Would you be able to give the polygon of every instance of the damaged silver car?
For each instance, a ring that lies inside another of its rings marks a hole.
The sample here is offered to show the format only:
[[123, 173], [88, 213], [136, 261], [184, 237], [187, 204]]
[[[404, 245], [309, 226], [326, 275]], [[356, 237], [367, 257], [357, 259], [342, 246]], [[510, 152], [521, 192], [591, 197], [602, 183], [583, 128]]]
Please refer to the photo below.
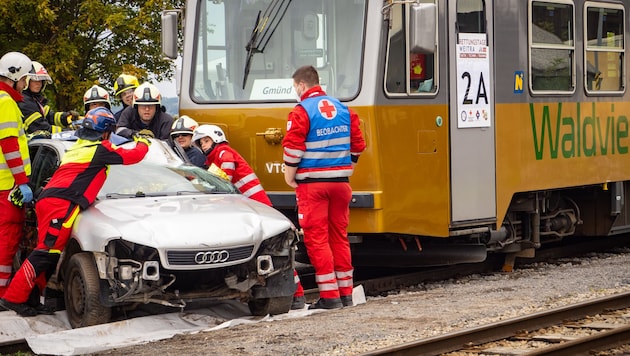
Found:
[[[184, 163], [166, 142], [154, 140], [143, 162], [130, 166], [111, 165], [109, 175], [94, 204], [81, 213], [74, 225], [71, 237], [48, 287], [62, 291], [69, 322], [75, 328], [108, 322], [117, 308], [129, 310], [148, 302], [184, 309], [189, 302], [222, 299], [239, 299], [247, 303], [253, 315], [277, 314], [289, 312], [295, 287], [293, 274], [295, 245], [297, 241], [295, 227], [286, 217], [274, 209], [245, 197], [230, 183], [202, 169]], [[65, 151], [73, 142], [67, 139], [34, 139], [29, 143], [32, 162], [31, 184], [36, 190], [44, 186], [58, 166]], [[33, 236], [34, 211], [28, 211], [27, 227]]]

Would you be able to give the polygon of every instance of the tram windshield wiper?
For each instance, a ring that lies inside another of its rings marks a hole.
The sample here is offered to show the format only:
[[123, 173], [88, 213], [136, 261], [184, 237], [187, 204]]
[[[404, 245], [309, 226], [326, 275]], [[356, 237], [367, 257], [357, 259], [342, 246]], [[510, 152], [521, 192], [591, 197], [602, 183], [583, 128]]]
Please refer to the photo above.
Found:
[[249, 40], [245, 48], [247, 52], [246, 60], [244, 69], [243, 86], [244, 90], [250, 70], [251, 62], [252, 58], [255, 53], [263, 53], [269, 41], [285, 14], [292, 0], [272, 0], [263, 13], [259, 11]]

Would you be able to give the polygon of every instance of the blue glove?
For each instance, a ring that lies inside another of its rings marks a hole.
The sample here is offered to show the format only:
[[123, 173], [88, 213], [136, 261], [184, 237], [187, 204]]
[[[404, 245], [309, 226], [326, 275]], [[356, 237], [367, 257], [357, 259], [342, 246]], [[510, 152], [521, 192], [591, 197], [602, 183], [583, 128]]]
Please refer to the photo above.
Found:
[[22, 184], [18, 186], [18, 187], [22, 195], [22, 202], [24, 203], [28, 203], [32, 201], [33, 199], [33, 193], [31, 189], [28, 184]]

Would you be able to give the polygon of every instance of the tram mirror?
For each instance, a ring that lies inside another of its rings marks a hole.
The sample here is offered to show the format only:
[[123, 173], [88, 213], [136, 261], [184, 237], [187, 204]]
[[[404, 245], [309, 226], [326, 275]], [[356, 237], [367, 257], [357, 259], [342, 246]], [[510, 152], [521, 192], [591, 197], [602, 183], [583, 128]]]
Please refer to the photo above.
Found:
[[429, 54], [433, 54], [435, 49], [436, 27], [436, 5], [433, 3], [418, 3], [411, 6], [409, 21], [409, 31], [410, 53]]
[[171, 59], [177, 59], [177, 41], [178, 19], [178, 12], [173, 10], [167, 10], [162, 12], [161, 21], [162, 25], [161, 34], [161, 39], [162, 51], [163, 55]]

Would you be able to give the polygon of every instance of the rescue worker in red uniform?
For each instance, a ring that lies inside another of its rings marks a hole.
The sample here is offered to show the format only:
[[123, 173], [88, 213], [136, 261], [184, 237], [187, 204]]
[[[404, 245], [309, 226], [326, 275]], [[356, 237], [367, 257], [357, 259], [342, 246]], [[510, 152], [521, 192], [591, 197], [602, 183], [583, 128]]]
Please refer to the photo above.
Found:
[[254, 171], [240, 154], [230, 146], [222, 129], [215, 125], [201, 125], [194, 131], [193, 140], [202, 150], [207, 157], [205, 164], [209, 168], [213, 163], [218, 167], [225, 172], [228, 178], [239, 190], [245, 196], [272, 207], [271, 202]]
[[365, 148], [365, 143], [360, 129], [359, 116], [338, 100], [327, 95], [319, 85], [319, 75], [313, 66], [304, 66], [297, 69], [293, 75], [294, 87], [301, 100], [288, 116], [287, 133], [283, 140], [285, 171], [285, 180], [288, 185], [296, 189], [296, 198], [298, 209], [298, 221], [304, 233], [304, 243], [310, 260], [315, 270], [315, 278], [319, 291], [320, 299], [309, 308], [316, 309], [336, 309], [345, 306], [352, 306], [353, 272], [349, 242], [347, 236], [347, 228], [349, 221], [349, 206], [352, 194], [349, 179], [360, 154]]
[[52, 84], [52, 79], [43, 65], [33, 60], [35, 75], [27, 79], [27, 87], [22, 93], [25, 99], [18, 104], [23, 115], [26, 134], [34, 134], [39, 136], [48, 137], [55, 132], [60, 132], [61, 128], [69, 126], [80, 117], [77, 111], [72, 110], [64, 112], [53, 112], [48, 104], [48, 100], [43, 94], [46, 84]]
[[115, 146], [108, 140], [115, 127], [115, 118], [108, 108], [96, 108], [87, 113], [76, 135], [79, 139], [63, 156], [61, 164], [40, 194], [35, 208], [38, 222], [38, 242], [36, 247], [24, 262], [12, 280], [0, 302], [0, 306], [14, 311], [23, 316], [33, 316], [39, 314], [49, 314], [55, 311], [43, 305], [30, 306], [26, 303], [36, 284], [40, 292], [44, 290], [47, 280], [55, 270], [61, 253], [65, 247], [71, 232], [73, 224], [79, 212], [89, 207], [95, 200], [97, 195], [104, 183], [109, 170], [109, 165], [116, 164], [130, 165], [141, 161], [147, 153], [150, 142], [146, 137], [134, 137], [136, 144], [135, 148], [126, 149]]
[[[23, 235], [23, 227], [25, 215], [21, 204], [32, 201], [33, 194], [28, 184], [31, 169], [27, 139], [23, 126], [22, 114], [17, 104], [22, 101], [21, 91], [26, 87], [26, 77], [32, 74], [32, 61], [25, 55], [18, 52], [10, 52], [0, 57], [0, 221], [0, 298], [4, 294], [10, 279], [14, 257], [18, 250], [19, 243]], [[9, 199], [13, 192], [19, 193], [17, 198], [13, 202]]]

